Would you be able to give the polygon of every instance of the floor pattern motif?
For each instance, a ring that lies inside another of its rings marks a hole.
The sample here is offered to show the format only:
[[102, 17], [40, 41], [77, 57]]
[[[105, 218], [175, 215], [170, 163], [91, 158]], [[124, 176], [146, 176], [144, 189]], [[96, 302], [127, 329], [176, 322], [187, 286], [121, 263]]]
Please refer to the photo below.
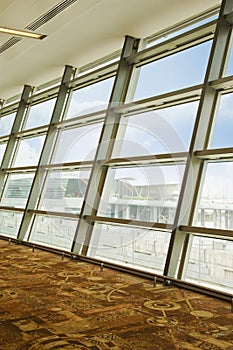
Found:
[[99, 266], [66, 258], [47, 252], [8, 242], [0, 240], [0, 341], [0, 350], [49, 350], [53, 349], [108, 350], [220, 350], [233, 350], [233, 315], [227, 302], [182, 289], [171, 286], [166, 287], [158, 283], [155, 287], [151, 281], [106, 268], [102, 270]]

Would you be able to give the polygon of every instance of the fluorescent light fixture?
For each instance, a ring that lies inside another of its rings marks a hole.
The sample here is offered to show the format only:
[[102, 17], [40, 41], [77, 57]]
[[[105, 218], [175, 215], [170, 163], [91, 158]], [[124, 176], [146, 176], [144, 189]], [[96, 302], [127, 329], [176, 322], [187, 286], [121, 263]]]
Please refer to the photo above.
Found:
[[27, 38], [39, 39], [41, 40], [46, 37], [46, 35], [40, 34], [37, 33], [24, 30], [21, 30], [9, 28], [0, 26], [0, 32], [7, 34], [9, 34], [14, 36], [29, 37]]

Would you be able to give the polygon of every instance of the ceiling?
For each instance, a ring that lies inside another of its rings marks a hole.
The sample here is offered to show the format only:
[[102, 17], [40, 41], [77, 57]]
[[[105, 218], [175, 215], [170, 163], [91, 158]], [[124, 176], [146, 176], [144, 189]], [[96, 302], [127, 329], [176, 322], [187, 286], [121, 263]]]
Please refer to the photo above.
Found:
[[8, 34], [0, 34], [0, 99], [7, 99], [22, 92], [23, 84], [38, 86], [61, 76], [65, 65], [71, 65], [77, 68], [110, 54], [122, 47], [125, 35], [131, 35], [139, 38], [143, 38], [192, 16], [202, 12], [219, 4], [221, 0], [196, 0], [190, 1], [178, 0], [56, 0], [0, 0], [0, 25], [20, 29], [28, 28], [47, 35], [46, 39], [38, 40], [25, 38], [17, 41]]

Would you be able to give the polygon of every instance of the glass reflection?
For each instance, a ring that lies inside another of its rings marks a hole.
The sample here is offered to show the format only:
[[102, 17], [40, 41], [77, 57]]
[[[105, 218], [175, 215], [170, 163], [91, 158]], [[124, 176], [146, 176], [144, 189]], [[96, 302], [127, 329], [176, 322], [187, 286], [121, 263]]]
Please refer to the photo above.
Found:
[[6, 187], [4, 191], [3, 197], [1, 201], [1, 205], [7, 206], [11, 207], [24, 208], [27, 202], [31, 187], [34, 176], [34, 174], [12, 174], [10, 175], [9, 175], [6, 183]]
[[3, 158], [6, 147], [6, 143], [2, 144], [0, 144], [0, 163], [1, 163]]
[[35, 128], [40, 126], [49, 124], [52, 114], [55, 104], [56, 99], [55, 98], [49, 100], [42, 103], [31, 106], [24, 129], [25, 130], [32, 128]]
[[109, 101], [113, 83], [114, 78], [110, 78], [88, 86], [74, 91], [71, 100], [67, 114], [66, 119], [69, 119], [80, 115], [85, 114], [91, 113], [100, 110], [106, 109]]
[[51, 211], [64, 212], [79, 213], [81, 209], [89, 178], [90, 174], [90, 171], [85, 171], [82, 170], [78, 171], [56, 171], [49, 173], [46, 182], [45, 187], [40, 206], [40, 209], [45, 210]]
[[203, 286], [210, 287], [227, 292], [232, 292], [233, 282], [233, 259], [232, 255], [233, 247], [233, 241], [222, 239], [215, 239], [204, 237], [197, 236], [193, 237], [191, 249], [188, 261], [187, 271], [185, 280], [197, 283]]
[[2, 136], [9, 135], [11, 131], [11, 130], [14, 120], [16, 114], [14, 113], [11, 114], [0, 118], [0, 137]]
[[166, 57], [145, 65], [140, 68], [140, 74], [134, 98], [134, 100], [137, 100], [165, 93], [171, 91], [203, 83], [212, 41], [208, 41], [208, 42], [195, 46], [175, 54]]
[[172, 223], [174, 219], [184, 168], [183, 166], [139, 166], [137, 167], [110, 169], [108, 175], [102, 196], [98, 213], [101, 216], [107, 216], [126, 219], [139, 220], [153, 222]]
[[217, 115], [216, 122], [214, 128], [213, 136], [211, 141], [210, 148], [212, 149], [214, 148], [233, 147], [233, 140], [232, 136], [233, 132], [233, 120], [232, 116], [233, 104], [233, 95], [232, 93], [230, 94], [222, 95], [220, 99], [219, 108]]
[[16, 212], [12, 211], [7, 211], [1, 210], [0, 213], [0, 234], [4, 236], [7, 236], [16, 238], [18, 233], [19, 227], [20, 226], [23, 215], [23, 213]]
[[221, 162], [219, 163], [208, 163], [205, 177], [203, 182], [203, 186], [201, 196], [196, 215], [194, 221], [194, 225], [206, 227], [210, 227], [222, 229], [233, 229], [233, 180], [232, 176], [233, 168], [233, 162]]
[[75, 232], [77, 225], [77, 219], [71, 219], [48, 216], [37, 215], [34, 222], [32, 232], [29, 241], [35, 243], [64, 250], [70, 250], [73, 240]]
[[162, 273], [165, 263], [170, 236], [170, 232], [165, 232], [124, 226], [100, 224], [96, 224], [93, 232], [88, 255], [95, 258], [120, 264], [126, 266], [153, 272]]
[[61, 163], [83, 161], [89, 161], [94, 159], [95, 154], [97, 147], [100, 135], [102, 124], [94, 124], [66, 130], [60, 132], [54, 154], [52, 163]]
[[189, 147], [194, 123], [198, 105], [198, 102], [193, 102], [172, 107], [123, 118], [121, 124], [117, 139], [114, 148], [113, 157], [118, 157], [141, 156], [155, 154], [159, 154], [181, 152], [187, 151]]
[[17, 149], [16, 157], [14, 163], [14, 167], [23, 166], [30, 166], [37, 165], [39, 160], [43, 145], [45, 138], [45, 136], [39, 136], [37, 137], [27, 138], [19, 140], [18, 151]]

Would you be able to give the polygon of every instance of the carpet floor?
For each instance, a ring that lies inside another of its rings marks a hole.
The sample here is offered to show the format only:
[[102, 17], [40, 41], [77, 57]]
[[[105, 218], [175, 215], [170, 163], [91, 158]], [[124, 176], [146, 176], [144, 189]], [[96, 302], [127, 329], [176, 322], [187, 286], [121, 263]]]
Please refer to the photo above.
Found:
[[48, 350], [52, 349], [111, 350], [175, 350], [179, 349], [188, 350], [215, 350], [222, 349], [233, 350], [233, 316], [229, 302], [171, 286], [166, 287], [158, 283], [154, 286], [150, 280], [105, 268], [102, 269], [97, 265], [70, 259], [48, 252], [31, 248], [21, 245], [0, 240], [0, 302], [0, 350]]

